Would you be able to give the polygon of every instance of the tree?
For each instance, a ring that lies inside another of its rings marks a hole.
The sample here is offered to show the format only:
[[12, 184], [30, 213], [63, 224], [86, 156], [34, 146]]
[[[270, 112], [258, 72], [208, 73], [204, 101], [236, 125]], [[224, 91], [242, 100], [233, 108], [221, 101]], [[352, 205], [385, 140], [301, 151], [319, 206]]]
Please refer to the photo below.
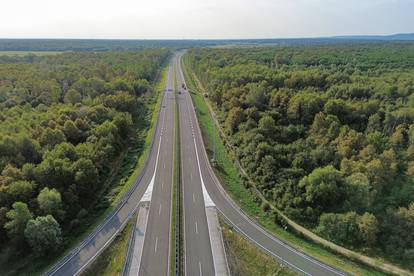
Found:
[[68, 158], [59, 158], [55, 156], [51, 155], [46, 157], [35, 169], [35, 177], [37, 182], [42, 184], [45, 186], [53, 186], [62, 188], [65, 187], [73, 182], [74, 173], [72, 170], [72, 161]]
[[67, 120], [64, 124], [63, 131], [65, 134], [68, 140], [69, 141], [74, 144], [77, 144], [79, 141], [80, 143], [81, 134], [79, 130], [76, 126], [72, 120]]
[[323, 104], [323, 100], [314, 93], [306, 91], [306, 92], [297, 93], [294, 97], [290, 100], [288, 110], [287, 112], [290, 119], [299, 121], [307, 124], [312, 123], [315, 115], [322, 110]]
[[314, 206], [319, 206], [325, 209], [339, 204], [342, 198], [343, 194], [343, 180], [341, 175], [339, 171], [334, 168], [334, 167], [330, 165], [323, 168], [319, 168], [315, 169], [312, 173], [302, 179], [299, 183], [299, 187], [304, 188], [305, 190], [305, 201]]
[[381, 224], [381, 232], [378, 234], [382, 236], [378, 239], [378, 243], [382, 243], [387, 253], [394, 256], [410, 262], [414, 260], [412, 255], [408, 253], [412, 250], [414, 241], [414, 232], [411, 230], [414, 229], [414, 202], [409, 205], [409, 208], [401, 207], [396, 210], [388, 209], [385, 218]]
[[359, 211], [363, 211], [368, 209], [373, 203], [374, 197], [370, 190], [371, 190], [370, 183], [368, 178], [365, 174], [361, 173], [354, 173], [345, 179], [346, 184], [347, 184], [346, 188], [347, 200], [346, 198], [347, 204], [347, 208], [350, 210]]
[[75, 177], [76, 189], [80, 196], [88, 198], [93, 194], [97, 187], [98, 172], [95, 166], [91, 160], [83, 158], [81, 158], [73, 164], [73, 170], [75, 173]]
[[65, 134], [60, 130], [58, 129], [54, 129], [47, 127], [49, 128], [44, 129], [44, 130], [40, 138], [40, 141], [41, 145], [47, 147], [48, 149], [52, 149], [55, 145], [65, 142], [66, 140]]
[[36, 254], [43, 257], [46, 253], [52, 253], [56, 251], [59, 247], [61, 243], [61, 232], [60, 227], [57, 221], [50, 215], [42, 217], [38, 217], [34, 220], [32, 219], [28, 221], [27, 226], [24, 232], [26, 240]]
[[274, 134], [275, 128], [275, 122], [273, 118], [271, 116], [267, 115], [260, 119], [258, 128], [261, 133], [265, 136], [268, 137], [272, 137], [275, 133]]
[[69, 89], [66, 93], [64, 97], [64, 101], [65, 103], [69, 103], [73, 104], [81, 102], [82, 98], [82, 96], [77, 90], [73, 89]]
[[149, 82], [145, 79], [140, 79], [136, 81], [134, 81], [133, 85], [133, 89], [136, 97], [138, 97], [149, 90], [150, 90], [151, 86]]
[[4, 227], [4, 226], [7, 222], [7, 217], [6, 215], [8, 211], [9, 210], [5, 207], [0, 207], [0, 245], [4, 243], [7, 239], [7, 233], [5, 228]]
[[137, 104], [136, 100], [133, 96], [126, 92], [119, 91], [114, 95], [109, 95], [105, 97], [104, 102], [105, 106], [116, 109], [117, 110], [123, 112], [128, 112], [131, 114], [136, 114], [137, 110]]
[[229, 112], [226, 119], [226, 123], [225, 123], [230, 133], [233, 133], [237, 131], [238, 127], [238, 125], [244, 121], [245, 117], [242, 109], [238, 107], [233, 107]]
[[346, 101], [339, 99], [329, 99], [325, 104], [324, 109], [324, 113], [336, 116], [343, 124], [350, 123], [352, 123], [352, 114], [353, 110], [350, 107]]
[[255, 84], [256, 83], [251, 83], [246, 86], [249, 90], [249, 91], [246, 96], [246, 101], [248, 105], [255, 107], [260, 110], [262, 110], [265, 106], [267, 99], [265, 91], [266, 91], [266, 87], [265, 83]]
[[36, 187], [34, 182], [33, 182], [21, 180], [17, 181], [10, 184], [7, 190], [8, 194], [12, 201], [13, 202], [17, 201], [28, 202], [32, 197], [35, 187]]
[[357, 154], [357, 153], [361, 148], [363, 141], [363, 134], [356, 131], [347, 127], [343, 127], [341, 130], [341, 133], [337, 139], [337, 147], [338, 153], [347, 158], [351, 157], [353, 155]]
[[25, 135], [20, 135], [18, 139], [18, 143], [17, 144], [18, 150], [25, 160], [27, 162], [35, 163], [40, 161], [40, 146], [38, 142], [37, 141], [30, 138]]
[[360, 235], [361, 240], [368, 246], [372, 246], [371, 247], [375, 245], [377, 240], [377, 235], [379, 232], [379, 226], [378, 222], [376, 218], [373, 214], [368, 213], [364, 213], [363, 215], [359, 217], [357, 221], [359, 229]]
[[26, 227], [27, 222], [32, 219], [32, 215], [28, 208], [27, 204], [20, 202], [15, 202], [12, 206], [13, 209], [7, 212], [6, 216], [9, 220], [4, 226], [7, 231], [10, 238], [17, 241], [21, 241], [24, 237], [24, 231]]
[[7, 164], [4, 168], [1, 174], [0, 183], [1, 184], [5, 185], [13, 182], [14, 181], [23, 180], [23, 175], [21, 170], [11, 164]]
[[60, 193], [55, 189], [50, 189], [46, 187], [42, 189], [37, 198], [37, 201], [41, 210], [45, 215], [50, 214], [55, 216], [59, 215], [59, 213], [61, 209], [62, 202]]
[[318, 227], [316, 228], [316, 232], [337, 243], [344, 245], [351, 245], [355, 246], [358, 245], [359, 239], [358, 216], [355, 212], [348, 212], [350, 213], [341, 214], [327, 213], [320, 216]]

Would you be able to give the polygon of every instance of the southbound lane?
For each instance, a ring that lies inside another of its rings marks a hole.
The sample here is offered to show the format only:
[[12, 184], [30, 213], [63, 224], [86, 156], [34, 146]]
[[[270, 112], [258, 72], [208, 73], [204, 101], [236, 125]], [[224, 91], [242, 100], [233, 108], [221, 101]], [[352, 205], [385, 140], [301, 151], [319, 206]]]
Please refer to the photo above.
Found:
[[180, 71], [180, 55], [176, 62], [177, 74], [177, 83], [178, 89], [182, 92], [178, 96], [180, 126], [181, 164], [182, 187], [183, 193], [183, 211], [184, 233], [184, 243], [185, 275], [214, 275], [214, 266], [206, 214], [205, 203], [203, 195], [200, 171], [198, 164], [198, 154], [196, 150], [194, 132], [196, 121], [192, 120], [190, 116], [188, 102], [185, 96], [187, 92], [182, 87], [182, 75]]
[[165, 96], [162, 103], [162, 108], [165, 115], [163, 119], [164, 120], [160, 135], [161, 135], [160, 150], [157, 169], [150, 202], [150, 207], [143, 248], [142, 258], [138, 275], [169, 275], [169, 271], [171, 240], [171, 213], [172, 193], [174, 144], [174, 121], [175, 99], [175, 93], [173, 89], [173, 67], [171, 63], [169, 68]]
[[[155, 170], [156, 156], [160, 142], [162, 127], [161, 128], [162, 121], [160, 119], [163, 112], [159, 112], [156, 129], [154, 133], [152, 144], [146, 163], [140, 176], [136, 179], [133, 187], [130, 191], [128, 195], [106, 219], [84, 240], [73, 250], [48, 271], [44, 275], [52, 275], [67, 276], [76, 275], [89, 265], [110, 243], [123, 227], [136, 209], [151, 180]], [[166, 93], [162, 96], [165, 102]]]

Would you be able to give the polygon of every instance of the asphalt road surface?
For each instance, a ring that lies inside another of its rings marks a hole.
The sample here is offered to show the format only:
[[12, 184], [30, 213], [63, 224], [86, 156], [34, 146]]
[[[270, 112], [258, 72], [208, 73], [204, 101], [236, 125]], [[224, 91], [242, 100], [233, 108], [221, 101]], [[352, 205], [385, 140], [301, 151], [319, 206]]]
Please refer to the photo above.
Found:
[[[197, 171], [192, 167], [197, 166], [193, 153], [194, 141], [199, 155], [200, 168], [206, 189], [209, 195], [219, 211], [233, 227], [237, 231], [268, 254], [278, 259], [295, 270], [306, 275], [345, 275], [345, 273], [320, 262], [309, 256], [294, 249], [285, 242], [270, 234], [256, 223], [247, 217], [225, 192], [212, 170], [206, 153], [191, 97], [187, 90], [182, 90], [182, 95], [179, 100], [180, 106], [180, 117], [183, 118], [181, 125], [181, 135], [188, 138], [182, 138], [181, 145], [182, 149], [189, 148], [182, 155], [183, 163], [186, 167], [182, 170], [189, 171]], [[201, 211], [201, 206], [194, 204], [194, 206], [189, 207], [184, 211], [192, 213], [189, 215], [185, 215], [185, 219], [192, 222], [186, 222], [185, 235], [186, 255], [188, 275], [200, 275], [197, 271], [197, 262], [203, 262], [203, 270], [211, 266], [211, 259], [208, 240], [204, 233], [198, 235], [194, 233], [194, 225], [197, 220], [198, 224], [198, 232], [201, 229], [206, 229], [205, 213]], [[183, 172], [186, 176], [183, 183], [185, 199], [184, 205], [189, 205], [188, 201], [193, 192], [197, 197], [196, 201], [200, 196], [200, 185], [187, 185], [189, 172]], [[177, 77], [178, 85], [185, 81], [181, 70], [181, 66], [177, 66], [177, 71], [180, 77]], [[212, 275], [210, 267], [203, 275]], [[193, 129], [189, 125], [189, 121], [192, 122]], [[190, 139], [194, 134], [195, 140]], [[186, 192], [186, 188], [192, 190]], [[190, 107], [187, 110], [185, 106]], [[181, 59], [182, 52], [179, 58]]]
[[196, 121], [191, 116], [187, 98], [188, 96], [184, 89], [182, 89], [182, 78], [180, 66], [180, 59], [177, 57], [176, 69], [177, 67], [177, 83], [178, 89], [182, 92], [177, 97], [179, 108], [180, 132], [181, 164], [182, 171], [181, 176], [183, 196], [183, 200], [182, 204], [183, 208], [184, 238], [184, 274], [193, 276], [200, 275], [214, 275], [214, 266], [211, 246], [206, 214], [206, 208], [202, 190], [201, 177], [198, 164], [198, 154], [196, 150], [194, 133]]
[[145, 235], [144, 244], [140, 267], [139, 275], [169, 275], [169, 270], [171, 234], [171, 215], [173, 172], [174, 167], [173, 163], [174, 151], [174, 125], [175, 95], [173, 87], [173, 66], [170, 64], [168, 75], [166, 90], [164, 100], [162, 104], [163, 113], [165, 114], [163, 123], [164, 127], [161, 131], [161, 135], [160, 150], [157, 169], [155, 176], [148, 220]]
[[[172, 114], [174, 109], [173, 91], [167, 91], [172, 85], [172, 65], [170, 65], [169, 75], [169, 79], [166, 90], [163, 95], [162, 104], [158, 117], [156, 130], [153, 139], [153, 145], [142, 173], [135, 181], [134, 187], [130, 192], [130, 196], [94, 230], [92, 234], [85, 239], [80, 245], [66, 256], [45, 274], [63, 276], [75, 275], [80, 272], [97, 257], [123, 227], [136, 209], [148, 186], [154, 174], [157, 156], [158, 148], [161, 147], [160, 155], [154, 190], [155, 192], [151, 206], [148, 222], [148, 235], [144, 244], [145, 255], [142, 259], [142, 267], [143, 275], [168, 275], [170, 217], [172, 170], [173, 130], [174, 119]], [[152, 274], [144, 274], [148, 272]]]

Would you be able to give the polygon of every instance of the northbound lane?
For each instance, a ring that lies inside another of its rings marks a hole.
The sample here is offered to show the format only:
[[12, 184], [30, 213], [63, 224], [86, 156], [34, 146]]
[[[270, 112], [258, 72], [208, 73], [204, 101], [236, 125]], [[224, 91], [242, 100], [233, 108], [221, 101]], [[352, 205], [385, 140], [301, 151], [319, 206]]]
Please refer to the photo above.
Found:
[[[320, 262], [313, 258], [293, 248], [286, 243], [271, 234], [249, 218], [243, 212], [233, 201], [224, 190], [212, 169], [205, 149], [200, 129], [190, 94], [186, 90], [183, 94], [184, 101], [189, 108], [188, 120], [192, 122], [194, 127], [192, 129], [195, 140], [195, 147], [198, 149], [201, 172], [207, 192], [219, 211], [230, 224], [236, 230], [245, 237], [268, 254], [278, 259], [295, 270], [305, 275], [346, 275], [345, 273]], [[185, 82], [181, 67], [181, 61], [177, 68], [184, 83]]]

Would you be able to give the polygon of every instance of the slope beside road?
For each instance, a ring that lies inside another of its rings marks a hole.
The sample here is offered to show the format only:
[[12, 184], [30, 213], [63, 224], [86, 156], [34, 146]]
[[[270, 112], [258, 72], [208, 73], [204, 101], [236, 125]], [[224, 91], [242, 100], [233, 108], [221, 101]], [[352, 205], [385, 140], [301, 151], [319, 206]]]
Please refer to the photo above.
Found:
[[[200, 154], [200, 162], [201, 170], [207, 192], [219, 211], [230, 224], [237, 231], [268, 254], [278, 259], [295, 270], [305, 275], [345, 275], [345, 273], [318, 261], [311, 257], [293, 248], [283, 241], [272, 235], [252, 220], [247, 217], [242, 211], [231, 199], [226, 193], [215, 175], [210, 165], [204, 146], [200, 130], [191, 97], [187, 91], [184, 96], [191, 110], [189, 115], [194, 123], [196, 146], [199, 150]], [[178, 66], [180, 73], [183, 77], [181, 66]]]

